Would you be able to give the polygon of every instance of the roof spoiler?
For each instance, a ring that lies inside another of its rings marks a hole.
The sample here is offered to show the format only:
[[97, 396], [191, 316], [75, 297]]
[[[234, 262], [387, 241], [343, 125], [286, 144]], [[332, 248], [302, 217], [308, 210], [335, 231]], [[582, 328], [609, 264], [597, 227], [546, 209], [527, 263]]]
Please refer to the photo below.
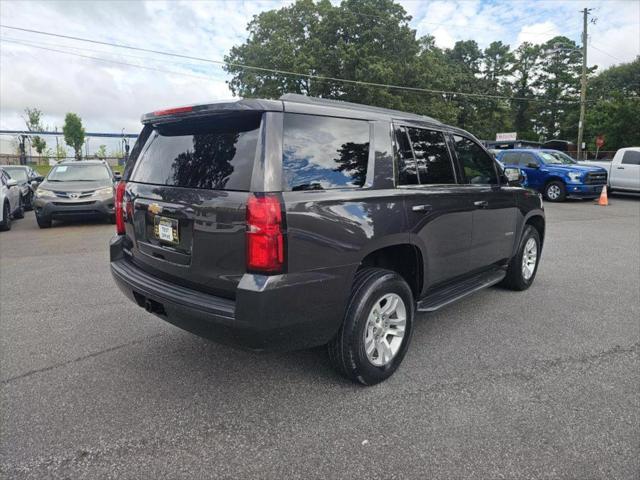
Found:
[[222, 114], [236, 112], [283, 111], [282, 101], [273, 100], [248, 99], [240, 99], [236, 100], [229, 100], [206, 104], [199, 104], [167, 108], [144, 114], [141, 118], [142, 124], [173, 122], [185, 117], [195, 117], [216, 114]]

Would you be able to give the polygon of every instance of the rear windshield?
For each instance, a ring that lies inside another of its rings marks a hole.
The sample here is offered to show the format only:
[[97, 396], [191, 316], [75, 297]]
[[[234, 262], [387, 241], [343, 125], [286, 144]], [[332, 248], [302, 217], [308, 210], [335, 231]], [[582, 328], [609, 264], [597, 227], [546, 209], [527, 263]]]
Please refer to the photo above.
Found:
[[249, 115], [201, 119], [154, 126], [142, 147], [131, 177], [134, 182], [182, 187], [219, 190], [249, 190], [258, 139], [261, 115], [253, 113]]
[[47, 177], [47, 181], [59, 182], [78, 181], [91, 181], [110, 180], [111, 176], [109, 170], [104, 165], [96, 164], [76, 164], [58, 165], [53, 168]]

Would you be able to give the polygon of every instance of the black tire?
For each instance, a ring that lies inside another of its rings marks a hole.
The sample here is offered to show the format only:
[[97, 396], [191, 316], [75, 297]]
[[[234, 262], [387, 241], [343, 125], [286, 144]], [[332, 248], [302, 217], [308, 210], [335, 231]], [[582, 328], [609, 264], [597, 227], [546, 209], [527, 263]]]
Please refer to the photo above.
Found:
[[[383, 381], [392, 375], [402, 362], [408, 348], [413, 330], [414, 302], [411, 290], [404, 279], [395, 272], [378, 268], [364, 268], [357, 272], [353, 284], [349, 301], [343, 322], [336, 336], [328, 345], [329, 358], [332, 364], [337, 371], [350, 380], [366, 385], [373, 385]], [[368, 317], [375, 304], [380, 298], [389, 293], [395, 293], [403, 300], [406, 311], [406, 320], [404, 336], [397, 352], [390, 362], [383, 366], [376, 366], [368, 359], [365, 349], [364, 335]]]
[[614, 192], [613, 188], [611, 186], [607, 186], [607, 194], [610, 195]]
[[31, 190], [27, 195], [26, 197], [26, 201], [24, 203], [26, 212], [27, 211], [32, 211], [33, 209], [33, 200], [34, 194]]
[[107, 218], [108, 223], [115, 225], [116, 223], [116, 216], [114, 215], [109, 215]]
[[45, 217], [37, 215], [36, 214], [36, 219], [37, 223], [40, 228], [50, 228], [52, 225], [52, 221], [51, 217]]
[[0, 224], [0, 231], [7, 231], [11, 229], [11, 225], [10, 206], [8, 201], [5, 201], [4, 205], [3, 206], [3, 220]]
[[24, 204], [22, 196], [19, 197], [19, 202], [18, 209], [14, 213], [13, 217], [15, 218], [13, 219], [20, 219], [24, 218], [25, 209], [24, 208]]
[[[566, 188], [565, 184], [561, 181], [557, 180], [553, 180], [545, 186], [544, 193], [545, 199], [551, 202], [561, 202], [565, 201], [566, 197]], [[557, 192], [556, 187], [559, 191], [559, 193], [555, 193]]]
[[[509, 265], [506, 276], [501, 283], [502, 286], [511, 290], [520, 291], [528, 289], [533, 282], [536, 276], [541, 254], [541, 245], [539, 233], [532, 225], [526, 225], [521, 241], [519, 245], [517, 254], [512, 259]], [[537, 256], [535, 266], [532, 275], [527, 280], [523, 273], [523, 258], [525, 247], [531, 237], [535, 240], [537, 251]]]

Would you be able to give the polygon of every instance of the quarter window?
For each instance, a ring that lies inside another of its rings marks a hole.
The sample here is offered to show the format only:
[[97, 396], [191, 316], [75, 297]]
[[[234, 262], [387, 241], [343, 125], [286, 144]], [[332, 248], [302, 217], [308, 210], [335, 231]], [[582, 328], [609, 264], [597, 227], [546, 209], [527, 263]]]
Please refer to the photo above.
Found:
[[366, 178], [369, 153], [369, 123], [365, 121], [299, 114], [285, 114], [284, 122], [283, 170], [286, 183], [292, 191], [303, 190], [316, 190], [351, 187], [360, 187], [364, 185]]
[[463, 167], [468, 182], [472, 184], [497, 184], [498, 181], [493, 159], [476, 143], [467, 138], [456, 135], [453, 135], [455, 150], [458, 157]]

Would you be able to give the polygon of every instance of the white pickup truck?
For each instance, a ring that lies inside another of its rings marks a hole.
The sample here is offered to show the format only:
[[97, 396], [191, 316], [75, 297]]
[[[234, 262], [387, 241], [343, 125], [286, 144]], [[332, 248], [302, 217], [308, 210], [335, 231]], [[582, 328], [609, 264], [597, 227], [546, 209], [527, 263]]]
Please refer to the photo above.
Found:
[[588, 166], [598, 166], [607, 170], [608, 174], [608, 190], [627, 191], [640, 193], [640, 147], [619, 148], [614, 157], [611, 161], [587, 161], [579, 163]]

